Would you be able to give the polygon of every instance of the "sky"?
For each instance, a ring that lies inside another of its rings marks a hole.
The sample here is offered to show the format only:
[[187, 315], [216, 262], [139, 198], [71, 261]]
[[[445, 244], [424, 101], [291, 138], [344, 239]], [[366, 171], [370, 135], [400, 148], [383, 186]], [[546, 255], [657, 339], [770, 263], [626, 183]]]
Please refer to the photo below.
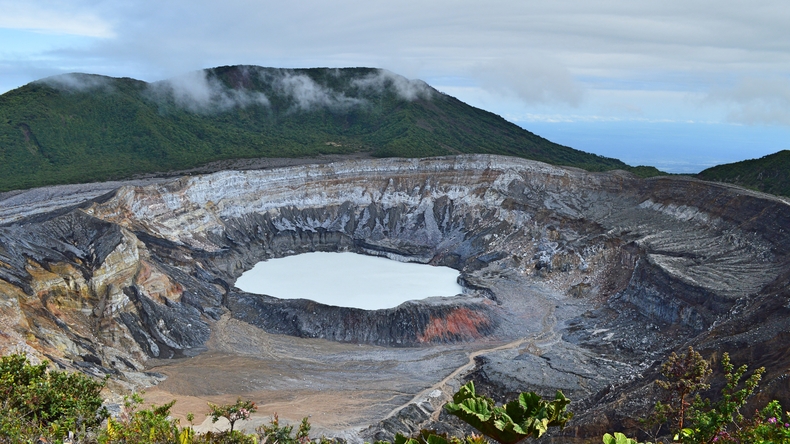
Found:
[[0, 94], [44, 77], [73, 71], [155, 81], [214, 66], [244, 64], [286, 68], [363, 66], [384, 68], [410, 78], [421, 79], [440, 91], [497, 114], [549, 140], [589, 152], [618, 158], [632, 165], [652, 165], [669, 172], [693, 173], [717, 164], [759, 157], [790, 147], [790, 7], [786, 0], [715, 1], [699, 0], [597, 0], [508, 0], [424, 0], [374, 1], [166, 0], [158, 2], [131, 0], [0, 0]]

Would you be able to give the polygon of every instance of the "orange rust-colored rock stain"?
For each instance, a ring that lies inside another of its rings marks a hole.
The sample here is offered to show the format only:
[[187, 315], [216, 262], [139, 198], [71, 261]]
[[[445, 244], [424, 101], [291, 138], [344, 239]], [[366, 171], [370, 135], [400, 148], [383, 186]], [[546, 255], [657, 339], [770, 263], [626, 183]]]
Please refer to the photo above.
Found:
[[465, 307], [456, 309], [451, 312], [446, 316], [442, 317], [431, 317], [429, 322], [423, 332], [418, 338], [419, 342], [440, 342], [448, 340], [469, 339], [474, 339], [483, 336], [479, 330], [490, 325], [490, 319], [484, 315]]

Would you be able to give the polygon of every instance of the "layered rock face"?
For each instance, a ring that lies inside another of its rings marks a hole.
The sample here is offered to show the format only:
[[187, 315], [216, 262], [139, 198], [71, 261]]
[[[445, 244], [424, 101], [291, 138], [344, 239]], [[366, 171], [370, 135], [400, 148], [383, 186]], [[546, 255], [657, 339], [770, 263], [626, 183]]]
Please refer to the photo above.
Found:
[[[225, 171], [140, 186], [123, 186], [103, 198], [69, 199], [69, 205], [47, 212], [36, 203], [36, 216], [8, 217], [0, 230], [0, 286], [3, 350], [24, 349], [62, 365], [97, 374], [109, 374], [123, 386], [149, 385], [158, 377], [143, 370], [147, 359], [192, 356], [202, 351], [214, 323], [225, 313], [269, 332], [337, 341], [399, 347], [515, 340], [534, 330], [553, 337], [540, 347], [527, 347], [515, 355], [494, 354], [480, 360], [472, 377], [503, 394], [538, 387], [575, 389], [589, 415], [576, 431], [598, 430], [588, 424], [620, 424], [603, 406], [617, 404], [615, 384], [646, 385], [632, 379], [674, 348], [688, 342], [713, 349], [717, 343], [736, 349], [771, 345], [769, 384], [778, 393], [788, 360], [787, 324], [790, 271], [790, 205], [780, 199], [731, 187], [682, 178], [638, 179], [625, 173], [592, 173], [506, 157], [476, 155], [445, 158], [363, 160], [255, 171]], [[312, 251], [349, 251], [460, 269], [467, 294], [452, 298], [407, 303], [393, 309], [369, 311], [324, 306], [308, 300], [284, 300], [241, 292], [233, 281], [260, 260]], [[534, 293], [557, 302], [538, 327], [531, 324]], [[513, 376], [546, 365], [560, 376], [542, 383]]]

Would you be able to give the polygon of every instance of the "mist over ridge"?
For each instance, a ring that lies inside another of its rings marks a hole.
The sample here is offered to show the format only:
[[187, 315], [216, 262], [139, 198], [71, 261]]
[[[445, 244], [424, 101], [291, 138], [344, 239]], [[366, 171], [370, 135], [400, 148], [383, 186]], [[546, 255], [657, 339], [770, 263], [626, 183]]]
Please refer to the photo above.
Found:
[[[362, 68], [326, 68], [327, 74], [335, 79], [315, 79], [306, 73], [309, 69], [266, 68], [257, 66], [241, 65], [194, 71], [159, 81], [147, 83], [144, 92], [148, 99], [163, 105], [174, 105], [183, 110], [199, 113], [217, 113], [236, 107], [242, 108], [253, 105], [270, 106], [269, 95], [280, 97], [294, 101], [292, 111], [309, 111], [319, 108], [345, 109], [368, 104], [370, 95], [380, 95], [388, 91], [393, 93], [401, 99], [411, 101], [421, 98], [429, 100], [436, 91], [422, 81], [409, 79], [384, 69]], [[45, 78], [33, 83], [41, 83], [66, 92], [113, 91], [113, 78], [90, 74], [70, 73]], [[342, 88], [340, 82], [346, 83]]]

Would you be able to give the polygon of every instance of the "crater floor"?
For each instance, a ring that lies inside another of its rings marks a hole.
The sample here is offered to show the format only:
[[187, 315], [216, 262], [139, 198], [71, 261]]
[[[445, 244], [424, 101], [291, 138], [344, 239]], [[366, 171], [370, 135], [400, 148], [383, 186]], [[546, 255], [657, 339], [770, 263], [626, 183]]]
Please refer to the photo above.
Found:
[[[274, 413], [289, 421], [297, 421], [304, 416], [311, 415], [311, 423], [317, 432], [350, 437], [368, 426], [392, 415], [415, 401], [440, 407], [458, 389], [460, 377], [474, 369], [474, 357], [485, 356], [491, 359], [508, 359], [527, 354], [565, 353], [578, 348], [561, 341], [558, 324], [586, 310], [585, 304], [546, 288], [530, 288], [528, 276], [512, 275], [491, 282], [502, 301], [501, 309], [513, 315], [498, 336], [459, 344], [392, 348], [270, 334], [227, 316], [212, 325], [212, 335], [207, 344], [208, 351], [192, 358], [176, 360], [151, 360], [148, 365], [152, 370], [166, 374], [168, 378], [147, 393], [146, 400], [159, 403], [178, 398], [174, 413], [184, 418], [187, 412], [207, 413], [206, 402], [234, 402], [237, 396], [253, 400], [260, 406], [255, 419], [244, 424], [248, 431], [268, 421]], [[503, 376], [516, 379], [511, 382], [514, 387], [525, 381], [549, 390], [560, 388], [567, 393], [592, 394], [609, 380], [605, 377], [622, 370], [589, 355], [586, 363], [571, 359], [561, 371], [552, 370], [545, 359], [534, 362], [522, 361], [515, 367], [505, 370]], [[204, 431], [213, 428], [209, 420], [203, 424]]]

